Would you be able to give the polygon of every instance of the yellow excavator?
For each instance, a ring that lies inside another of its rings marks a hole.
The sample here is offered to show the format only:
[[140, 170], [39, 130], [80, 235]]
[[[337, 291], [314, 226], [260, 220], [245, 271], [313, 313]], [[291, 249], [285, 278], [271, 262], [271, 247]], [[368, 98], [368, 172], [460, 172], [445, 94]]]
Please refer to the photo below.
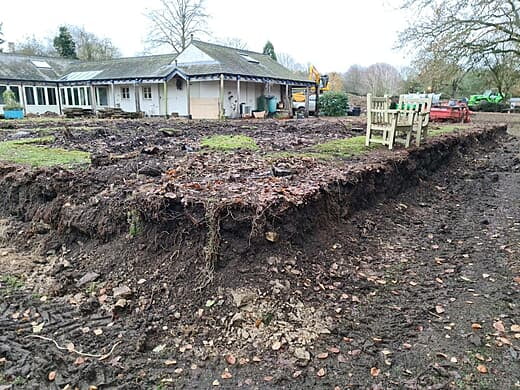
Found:
[[[320, 86], [319, 94], [330, 90], [329, 85], [329, 79], [327, 75], [321, 75], [314, 65], [310, 65], [309, 70], [309, 74], [308, 76], [309, 80], [313, 81]], [[306, 97], [305, 93], [305, 89], [301, 88], [293, 88], [293, 102], [304, 103]], [[312, 87], [310, 93], [315, 95], [315, 87]]]

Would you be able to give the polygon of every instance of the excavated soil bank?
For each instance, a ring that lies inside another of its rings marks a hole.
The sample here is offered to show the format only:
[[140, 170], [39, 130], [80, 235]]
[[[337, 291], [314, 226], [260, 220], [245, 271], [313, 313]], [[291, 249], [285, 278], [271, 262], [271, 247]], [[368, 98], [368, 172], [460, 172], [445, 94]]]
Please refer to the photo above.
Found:
[[[134, 142], [126, 149], [100, 147], [91, 136], [74, 141], [75, 133], [56, 138], [59, 145], [92, 141], [86, 148], [101, 150], [92, 167], [82, 171], [53, 168], [31, 169], [2, 164], [0, 187], [2, 214], [11, 219], [0, 225], [0, 238], [11, 245], [4, 257], [21, 269], [9, 268], [4, 272], [25, 277], [21, 287], [13, 280], [2, 280], [0, 318], [4, 376], [9, 385], [18, 380], [23, 388], [62, 388], [66, 386], [113, 388], [237, 388], [371, 388], [445, 386], [483, 384], [515, 384], [514, 366], [498, 365], [490, 376], [481, 378], [468, 371], [459, 355], [454, 364], [443, 326], [453, 328], [460, 312], [471, 334], [471, 322], [479, 320], [484, 329], [491, 324], [462, 309], [449, 299], [469, 293], [449, 278], [465, 271], [467, 256], [473, 258], [471, 223], [494, 226], [496, 217], [487, 216], [484, 224], [474, 209], [461, 227], [450, 225], [465, 220], [458, 206], [497, 204], [487, 196], [488, 187], [508, 185], [501, 172], [514, 171], [514, 162], [506, 160], [517, 143], [506, 136], [504, 126], [489, 125], [431, 139], [423, 147], [396, 151], [376, 150], [361, 156], [328, 160], [295, 155], [259, 158], [256, 152], [174, 154], [169, 146], [148, 154], [159, 142]], [[507, 269], [490, 272], [480, 260], [468, 279], [474, 280], [479, 272], [501, 281], [502, 301], [487, 318], [500, 318], [508, 332], [518, 308], [506, 304], [514, 302]], [[438, 350], [453, 367], [433, 361], [439, 357], [428, 354], [430, 339], [438, 339]], [[296, 137], [277, 137], [274, 129], [270, 136], [279, 143], [301, 147]], [[152, 160], [161, 177], [137, 172]], [[331, 127], [336, 139], [354, 135], [351, 129]], [[304, 147], [328, 139], [321, 133], [304, 141]], [[16, 247], [41, 254], [26, 259], [11, 248]], [[288, 176], [273, 176], [272, 166], [290, 171]], [[505, 241], [496, 247], [508, 249], [512, 258], [517, 248]], [[512, 345], [509, 360], [517, 363], [516, 345]], [[443, 247], [460, 241], [453, 255]], [[488, 153], [499, 157], [501, 149], [504, 161], [494, 163]], [[128, 154], [139, 152], [116, 160], [109, 153]], [[439, 274], [431, 267], [434, 260], [441, 269]], [[469, 349], [465, 335], [460, 350]], [[495, 336], [512, 340], [505, 331]], [[76, 352], [89, 352], [97, 356], [82, 356]], [[493, 354], [479, 350], [485, 359]], [[501, 257], [496, 267], [506, 267]], [[233, 190], [219, 192], [219, 185]], [[188, 175], [183, 167], [196, 171]], [[260, 144], [263, 137], [252, 135]], [[235, 167], [247, 166], [245, 173]]]
[[[184, 295], [203, 288], [215, 278], [214, 269], [253, 267], [257, 253], [271, 250], [275, 246], [300, 245], [322, 227], [339, 222], [384, 197], [391, 197], [416, 184], [475, 144], [489, 142], [505, 131], [505, 126], [469, 127], [462, 132], [433, 138], [421, 148], [403, 149], [392, 152], [379, 149], [362, 156], [346, 159], [324, 160], [304, 156], [278, 157], [271, 161], [249, 151], [186, 153], [180, 159], [168, 160], [171, 148], [158, 151], [154, 132], [145, 132], [141, 138], [153, 138], [145, 142], [138, 142], [131, 128], [130, 146], [123, 162], [115, 158], [104, 165], [72, 170], [57, 168], [31, 169], [6, 164], [0, 167], [0, 209], [4, 217], [13, 216], [32, 225], [18, 240], [30, 246], [40, 245], [40, 253], [49, 254], [72, 251], [85, 260], [75, 265], [79, 273], [91, 270], [120, 277], [136, 288], [138, 279], [150, 278], [159, 283], [175, 279], [175, 285]], [[79, 133], [79, 136], [61, 135], [57, 144], [68, 142], [70, 147], [82, 144], [91, 146], [100, 134]], [[139, 173], [138, 165], [159, 169], [159, 176]], [[281, 165], [291, 173], [277, 178], [271, 170]], [[263, 139], [280, 139], [269, 133], [269, 127], [261, 129]], [[57, 288], [66, 290], [75, 280], [71, 279]], [[99, 149], [106, 151], [121, 148], [117, 144]], [[217, 271], [215, 283], [219, 286], [222, 282]], [[242, 284], [238, 274], [233, 283]], [[100, 139], [108, 145], [105, 134]]]

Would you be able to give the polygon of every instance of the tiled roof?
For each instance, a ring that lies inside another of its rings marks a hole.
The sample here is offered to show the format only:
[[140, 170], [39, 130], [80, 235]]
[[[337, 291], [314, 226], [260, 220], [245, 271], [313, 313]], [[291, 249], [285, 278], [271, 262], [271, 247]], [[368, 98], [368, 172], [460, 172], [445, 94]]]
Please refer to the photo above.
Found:
[[218, 62], [213, 64], [198, 64], [182, 65], [178, 67], [186, 74], [192, 76], [198, 75], [221, 74], [221, 73], [228, 74], [288, 80], [309, 82], [309, 80], [299, 76], [272, 59], [270, 56], [255, 52], [237, 49], [215, 44], [195, 40], [191, 43]]
[[78, 60], [73, 60], [61, 58], [48, 57], [30, 56], [6, 53], [0, 53], [0, 80], [11, 80], [34, 81], [55, 81], [64, 73], [66, 68], [70, 67], [74, 63]]
[[247, 76], [310, 83], [305, 79], [282, 66], [267, 55], [194, 40], [190, 43], [210, 57], [215, 60], [203, 63], [180, 64], [176, 68], [175, 61], [176, 55], [171, 54], [124, 58], [92, 62], [58, 58], [29, 56], [13, 54], [0, 53], [0, 80], [51, 81], [73, 82], [127, 79], [142, 79], [165, 78], [177, 69], [187, 76], [201, 76], [225, 74], [235, 76]]
[[166, 55], [159, 55], [136, 57], [120, 58], [102, 61], [90, 62], [79, 62], [67, 68], [66, 74], [63, 75], [62, 80], [67, 81], [67, 75], [72, 74], [72, 79], [76, 81], [85, 80], [104, 80], [121, 79], [162, 78], [167, 76], [173, 71], [175, 66], [171, 65], [177, 55], [168, 54]]

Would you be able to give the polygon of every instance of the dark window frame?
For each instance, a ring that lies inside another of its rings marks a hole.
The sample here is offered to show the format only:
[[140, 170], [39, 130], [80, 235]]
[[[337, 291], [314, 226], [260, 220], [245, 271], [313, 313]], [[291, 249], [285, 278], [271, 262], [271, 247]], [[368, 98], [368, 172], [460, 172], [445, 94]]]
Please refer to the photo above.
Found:
[[130, 99], [130, 88], [128, 87], [121, 87], [121, 95], [122, 99], [126, 99], [124, 100]]
[[151, 100], [153, 99], [152, 88], [153, 87], [143, 87], [143, 99], [146, 100]]
[[7, 86], [5, 85], [0, 85], [0, 104], [3, 105], [4, 103], [3, 97], [3, 93], [7, 90]]
[[68, 106], [72, 106], [74, 105], [73, 103], [72, 88], [68, 87], [67, 90], [67, 104]]
[[47, 88], [41, 87], [36, 87], [36, 93], [37, 101], [37, 105], [47, 105], [45, 90]]
[[26, 86], [24, 88], [26, 100], [26, 104], [29, 105], [36, 105], [35, 95], [34, 93], [34, 89], [31, 85], [31, 87]]
[[57, 103], [56, 89], [53, 87], [48, 87], [47, 90], [47, 101], [48, 105], [56, 106], [58, 102]]

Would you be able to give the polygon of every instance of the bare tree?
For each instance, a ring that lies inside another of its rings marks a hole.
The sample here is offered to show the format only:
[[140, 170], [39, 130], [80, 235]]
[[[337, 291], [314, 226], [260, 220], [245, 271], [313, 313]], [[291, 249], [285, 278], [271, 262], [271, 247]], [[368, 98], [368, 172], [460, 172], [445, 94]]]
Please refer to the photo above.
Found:
[[399, 34], [400, 47], [421, 48], [429, 51], [436, 50], [452, 62], [460, 58], [469, 58], [482, 57], [489, 54], [496, 54], [511, 53], [520, 59], [520, 2], [516, 0], [407, 0], [402, 8], [417, 10], [416, 14], [412, 16], [410, 26]]
[[286, 68], [294, 72], [306, 72], [307, 68], [306, 66], [302, 64], [297, 62], [291, 55], [281, 52], [283, 53], [277, 53], [277, 59], [278, 63], [279, 63]]
[[334, 92], [345, 92], [345, 81], [341, 74], [338, 72], [331, 72], [328, 74], [329, 80], [328, 85], [330, 90]]
[[[3, 23], [0, 23], [0, 45], [2, 45], [5, 41], [6, 40], [2, 39], [3, 35], [3, 29], [2, 31]], [[0, 53], [2, 51], [1, 47], [0, 49]]]
[[351, 66], [344, 75], [345, 85], [346, 91], [354, 94], [361, 95], [366, 93], [364, 82], [364, 77], [365, 69], [359, 65], [356, 64]]
[[403, 80], [398, 70], [391, 65], [384, 63], [376, 63], [368, 67], [364, 73], [364, 82], [366, 91], [379, 96], [386, 94], [396, 94], [402, 91], [403, 85]]
[[178, 53], [182, 52], [188, 45], [190, 41], [190, 36], [202, 32], [206, 32], [206, 20], [208, 17], [205, 10], [204, 0], [160, 0], [163, 8], [150, 11], [147, 15], [151, 23], [151, 29], [147, 41], [153, 47], [168, 46]]
[[77, 55], [79, 59], [88, 61], [105, 60], [120, 57], [120, 50], [114, 45], [110, 39], [106, 38], [101, 38], [90, 32], [86, 31], [84, 27], [76, 26], [69, 26], [69, 31], [70, 31], [76, 46]]
[[216, 39], [216, 43], [229, 47], [241, 50], [248, 50], [248, 43], [240, 38], [234, 37], [227, 37], [223, 38]]
[[464, 79], [469, 72], [474, 69], [476, 63], [470, 58], [461, 58], [455, 61], [448, 57], [444, 57], [438, 50], [429, 51], [423, 50], [418, 53], [414, 65], [417, 71], [417, 78], [424, 87], [424, 91], [432, 92], [443, 93], [453, 97], [457, 96]]
[[57, 52], [51, 43], [51, 39], [49, 38], [42, 40], [39, 39], [34, 35], [26, 37], [22, 40], [15, 43], [15, 53], [19, 54], [39, 56], [58, 56]]
[[501, 53], [497, 54], [495, 53], [487, 56], [484, 60], [485, 67], [488, 69], [488, 82], [494, 85], [498, 92], [503, 96], [510, 96], [511, 91], [514, 86], [520, 82], [520, 68], [518, 65], [518, 58], [511, 53]]

